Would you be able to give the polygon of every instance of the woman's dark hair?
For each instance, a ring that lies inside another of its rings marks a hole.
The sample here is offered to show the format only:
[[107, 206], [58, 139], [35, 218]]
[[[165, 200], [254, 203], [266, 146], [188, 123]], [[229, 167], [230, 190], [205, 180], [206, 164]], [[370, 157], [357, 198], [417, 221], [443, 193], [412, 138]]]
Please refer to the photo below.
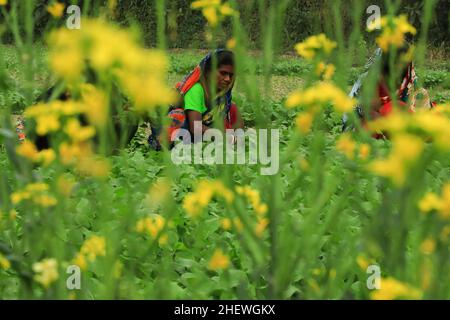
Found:
[[205, 61], [204, 70], [205, 74], [207, 74], [211, 71], [212, 67], [212, 63], [213, 59], [212, 55], [214, 55], [217, 62], [217, 68], [218, 68], [223, 65], [230, 65], [234, 66], [234, 53], [231, 51], [223, 49], [219, 49], [212, 53], [211, 57]]

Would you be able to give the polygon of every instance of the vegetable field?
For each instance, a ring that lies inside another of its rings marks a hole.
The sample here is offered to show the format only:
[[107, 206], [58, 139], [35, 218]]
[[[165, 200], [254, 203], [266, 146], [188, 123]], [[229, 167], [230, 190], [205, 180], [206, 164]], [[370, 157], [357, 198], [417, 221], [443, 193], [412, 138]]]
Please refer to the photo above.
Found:
[[[167, 107], [175, 100], [174, 85], [198, 64], [209, 50], [166, 49], [166, 1], [155, 1], [158, 16], [155, 48], [145, 48], [138, 26], [124, 27], [114, 21], [115, 1], [109, 1], [95, 12], [82, 12], [81, 28], [69, 29], [64, 22], [70, 17], [65, 6], [51, 0], [43, 13], [50, 16], [42, 40], [35, 40], [33, 8], [39, 1], [0, 1], [0, 33], [8, 29], [13, 35], [13, 43], [0, 43], [0, 299], [450, 299], [450, 63], [448, 49], [428, 46], [428, 26], [433, 18], [436, 1], [425, 1], [419, 27], [410, 26], [397, 1], [386, 1], [387, 12], [382, 12], [381, 27], [370, 32], [376, 36], [371, 44], [364, 37], [368, 17], [362, 4], [352, 8], [352, 31], [347, 35], [339, 20], [344, 1], [330, 1], [330, 18], [326, 30], [301, 40], [288, 52], [281, 51], [278, 38], [288, 1], [259, 1], [267, 13], [258, 50], [251, 50], [234, 1], [192, 1], [191, 9], [201, 11], [208, 24], [198, 38], [211, 50], [224, 45], [236, 54], [236, 81], [232, 96], [243, 117], [245, 128], [279, 130], [277, 174], [261, 175], [262, 164], [175, 164], [166, 145], [160, 152], [151, 149], [147, 142], [152, 124], [166, 122]], [[383, 118], [371, 119], [363, 126], [353, 109], [358, 102], [368, 104], [376, 94], [375, 85], [380, 74], [368, 78], [369, 84], [358, 99], [347, 96], [376, 47], [397, 51], [405, 44], [407, 34], [413, 36], [414, 52], [410, 52], [415, 63], [419, 87], [425, 88], [436, 107], [430, 110], [396, 111]], [[115, 120], [125, 127], [133, 121], [139, 124], [137, 133], [128, 145], [123, 135], [113, 135]], [[345, 112], [356, 127], [342, 134], [342, 117]], [[232, 36], [223, 43], [222, 23], [232, 24]], [[49, 136], [47, 148], [37, 149], [35, 137]], [[19, 139], [17, 126], [22, 120], [25, 139]], [[384, 139], [373, 139], [373, 132], [388, 132]], [[59, 99], [63, 92], [71, 92], [67, 99]], [[50, 86], [54, 92], [42, 98]], [[87, 118], [87, 124], [80, 123], [80, 116]]]

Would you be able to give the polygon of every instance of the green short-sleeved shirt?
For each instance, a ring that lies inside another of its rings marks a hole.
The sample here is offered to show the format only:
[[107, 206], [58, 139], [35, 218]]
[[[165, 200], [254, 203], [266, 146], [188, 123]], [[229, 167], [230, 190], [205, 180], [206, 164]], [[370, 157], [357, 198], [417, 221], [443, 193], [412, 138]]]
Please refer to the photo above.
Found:
[[225, 104], [223, 99], [213, 108], [209, 110], [206, 108], [204, 89], [200, 83], [195, 83], [192, 87], [184, 96], [184, 109], [196, 111], [202, 114], [202, 121], [204, 125], [208, 126], [212, 125], [214, 121], [225, 108]]
[[196, 111], [202, 114], [206, 111], [207, 111], [207, 109], [205, 101], [204, 90], [201, 84], [197, 83], [192, 86], [192, 88], [185, 94], [184, 99], [184, 109], [187, 110], [191, 110]]

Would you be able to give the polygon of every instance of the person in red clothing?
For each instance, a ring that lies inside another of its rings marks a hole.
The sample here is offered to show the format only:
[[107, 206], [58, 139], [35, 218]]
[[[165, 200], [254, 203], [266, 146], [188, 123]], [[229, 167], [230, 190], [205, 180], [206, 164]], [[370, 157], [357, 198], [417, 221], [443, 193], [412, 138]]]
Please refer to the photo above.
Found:
[[[377, 49], [374, 56], [369, 61], [365, 68], [365, 72], [360, 76], [354, 85], [350, 94], [351, 97], [358, 98], [360, 94], [362, 86], [367, 80], [367, 75], [371, 72], [381, 72], [375, 89], [377, 93], [373, 98], [370, 105], [367, 109], [360, 105], [355, 106], [355, 110], [361, 121], [363, 127], [366, 127], [367, 121], [382, 117], [387, 117], [396, 107], [404, 111], [415, 112], [416, 108], [432, 108], [436, 105], [428, 100], [419, 104], [416, 98], [419, 92], [428, 95], [424, 89], [416, 90], [417, 78], [413, 61], [407, 61], [405, 58], [409, 49], [406, 47], [397, 51], [393, 65], [395, 69], [391, 70], [389, 53], [383, 53], [381, 49]], [[344, 114], [343, 123], [343, 132], [353, 128], [353, 126], [349, 125], [348, 116]], [[374, 138], [386, 138], [385, 134], [374, 133]], [[391, 94], [390, 86], [390, 80], [396, 90]]]

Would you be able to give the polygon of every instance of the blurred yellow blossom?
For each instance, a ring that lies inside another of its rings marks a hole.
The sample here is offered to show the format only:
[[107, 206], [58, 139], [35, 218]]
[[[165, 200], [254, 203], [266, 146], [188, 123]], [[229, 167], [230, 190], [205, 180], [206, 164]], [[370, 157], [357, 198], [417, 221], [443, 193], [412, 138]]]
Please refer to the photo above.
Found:
[[142, 219], [137, 222], [136, 227], [137, 232], [141, 233], [145, 233], [150, 234], [151, 238], [156, 239], [161, 231], [162, 231], [166, 223], [165, 219], [160, 215], [153, 215], [155, 216], [147, 217]]
[[111, 166], [110, 162], [106, 159], [102, 157], [98, 156], [88, 156], [86, 157], [81, 157], [76, 164], [76, 169], [83, 175], [90, 176], [98, 178], [107, 178], [110, 172]]
[[351, 111], [356, 103], [356, 101], [350, 97], [343, 91], [330, 82], [319, 82], [319, 83], [303, 91], [297, 91], [293, 93], [287, 98], [286, 105], [288, 108], [292, 108], [301, 105], [312, 107], [318, 104], [322, 105], [328, 103], [330, 103], [338, 112], [346, 112]]
[[371, 300], [384, 300], [407, 299], [412, 299], [416, 300], [421, 299], [423, 295], [421, 291], [415, 288], [401, 282], [393, 278], [381, 278], [381, 286], [379, 290], [372, 291], [371, 296]]
[[62, 16], [64, 12], [65, 5], [59, 2], [55, 2], [53, 3], [47, 7], [47, 11], [54, 17], [58, 17], [58, 18]]
[[56, 159], [56, 155], [54, 150], [52, 149], [46, 149], [39, 152], [39, 161], [41, 161], [44, 166], [48, 166], [50, 164]]
[[324, 80], [329, 80], [331, 79], [335, 72], [336, 68], [333, 64], [326, 64], [323, 62], [321, 62], [317, 65], [316, 69], [316, 73], [318, 76], [322, 76]]
[[42, 285], [47, 288], [54, 282], [58, 279], [59, 275], [58, 270], [58, 262], [52, 258], [48, 258], [50, 259], [45, 259], [40, 262], [34, 263], [32, 267], [33, 270], [36, 274], [33, 279]]
[[261, 199], [259, 191], [255, 189], [253, 189], [249, 186], [237, 186], [236, 188], [236, 192], [241, 195], [245, 196], [247, 199], [251, 204], [256, 214], [260, 216], [264, 215], [268, 211], [268, 207], [267, 204], [261, 202]]
[[78, 266], [81, 270], [86, 271], [87, 269], [87, 264], [86, 257], [81, 253], [77, 253], [77, 254], [73, 260], [72, 259], [72, 263]]
[[364, 272], [366, 271], [370, 264], [369, 260], [365, 255], [361, 254], [359, 254], [356, 260], [358, 265]]
[[369, 157], [371, 148], [369, 144], [364, 143], [359, 146], [359, 157], [361, 160], [365, 160]]
[[230, 261], [228, 256], [224, 254], [222, 250], [220, 249], [216, 249], [208, 264], [208, 269], [214, 271], [226, 269], [229, 267]]
[[308, 171], [310, 167], [310, 165], [308, 161], [304, 158], [300, 158], [299, 161], [299, 165], [300, 169], [304, 171]]
[[59, 154], [61, 162], [65, 165], [69, 165], [75, 163], [76, 160], [79, 159], [93, 156], [92, 146], [88, 143], [74, 143], [70, 144], [66, 142], [64, 142], [59, 145]]
[[233, 224], [236, 229], [237, 232], [242, 232], [244, 227], [242, 221], [237, 217], [236, 216], [233, 220]]
[[76, 183], [74, 178], [72, 176], [66, 175], [60, 175], [62, 176], [58, 177], [57, 182], [58, 192], [63, 195], [67, 197], [69, 197], [71, 194]]
[[48, 207], [56, 205], [57, 201], [54, 197], [48, 194], [49, 186], [44, 183], [31, 183], [26, 186], [23, 190], [11, 193], [11, 200], [13, 204], [17, 204], [25, 200], [30, 200], [35, 203], [44, 207]]
[[11, 220], [15, 220], [17, 217], [18, 213], [15, 209], [11, 209], [9, 213], [9, 219]]
[[55, 73], [70, 82], [79, 78], [84, 70], [83, 57], [81, 53], [77, 47], [72, 50], [68, 50], [60, 52], [53, 51], [49, 53], [49, 61], [50, 66]]
[[320, 34], [309, 37], [302, 42], [295, 45], [295, 49], [300, 56], [308, 60], [314, 59], [319, 52], [323, 53], [327, 56], [330, 55], [333, 50], [337, 45], [337, 43], [327, 38], [325, 34]]
[[36, 131], [39, 135], [43, 136], [51, 132], [55, 132], [55, 131], [59, 130], [60, 126], [59, 117], [55, 114], [48, 114], [37, 117], [37, 126]]
[[0, 268], [4, 269], [5, 270], [9, 269], [11, 266], [10, 261], [0, 253]]
[[227, 231], [231, 229], [232, 225], [232, 223], [230, 219], [228, 218], [224, 218], [220, 220], [221, 226], [223, 229]]
[[450, 136], [450, 116], [444, 111], [446, 107], [439, 106], [431, 110], [419, 110], [413, 113], [396, 111], [393, 112], [387, 116], [379, 118], [369, 123], [369, 129], [377, 132], [386, 131], [391, 135], [401, 134], [409, 130], [413, 130], [418, 134], [423, 135], [426, 140], [432, 137], [432, 142], [438, 150], [446, 152], [450, 150], [450, 139], [447, 138]]
[[269, 224], [269, 220], [266, 218], [259, 218], [255, 228], [255, 232], [256, 236], [261, 237], [262, 237], [264, 232]]
[[78, 266], [83, 270], [87, 270], [88, 261], [93, 262], [99, 256], [106, 256], [106, 243], [105, 238], [101, 236], [94, 235], [85, 240], [85, 241], [82, 245], [79, 252], [76, 253], [75, 257], [72, 261], [72, 263]]
[[93, 261], [98, 257], [96, 256], [105, 256], [106, 252], [106, 242], [104, 237], [94, 235], [87, 239], [83, 244], [80, 250], [80, 253], [84, 255], [88, 260], [92, 262]]
[[349, 133], [345, 133], [340, 136], [340, 137], [336, 143], [336, 149], [340, 152], [344, 154], [348, 159], [354, 159], [355, 152], [356, 148], [356, 144]]
[[239, 14], [231, 7], [229, 3], [221, 3], [221, 0], [198, 0], [191, 3], [191, 8], [196, 9], [201, 9], [204, 16], [207, 20], [210, 26], [214, 27], [226, 16], [234, 16]]
[[[384, 52], [388, 51], [388, 50], [391, 45], [399, 48], [403, 46], [405, 42], [405, 35], [410, 34], [415, 35], [417, 31], [408, 21], [406, 15], [401, 15], [397, 17], [382, 17], [381, 22], [382, 34], [375, 40], [379, 46]], [[374, 19], [374, 23], [368, 27], [368, 30], [371, 31], [375, 30], [376, 24]]]
[[94, 128], [90, 126], [81, 126], [81, 125], [78, 119], [73, 118], [73, 119], [68, 120], [64, 130], [67, 135], [75, 142], [82, 142], [87, 140], [91, 138], [95, 135], [95, 128]]
[[17, 147], [16, 148], [16, 152], [23, 157], [24, 157], [34, 162], [35, 161], [39, 158], [39, 154], [37, 149], [36, 147], [31, 141], [25, 140]]
[[[135, 110], [141, 112], [147, 112], [158, 106], [163, 106], [174, 102], [176, 95], [174, 91], [168, 87], [165, 81], [168, 65], [167, 55], [162, 51], [151, 49], [146, 49], [140, 46], [134, 33], [123, 29], [99, 19], [85, 19], [83, 23], [83, 28], [79, 30], [69, 30], [62, 28], [52, 32], [49, 37], [49, 63], [55, 74], [70, 83], [75, 83], [80, 80], [84, 70], [88, 69], [98, 73], [107, 73], [116, 80], [119, 86], [134, 104]], [[102, 92], [89, 87], [82, 90], [82, 98], [87, 105], [86, 112], [91, 123], [100, 127], [108, 113], [107, 111], [108, 102]]]
[[207, 180], [200, 180], [197, 185], [194, 192], [187, 194], [183, 200], [183, 207], [186, 212], [192, 217], [197, 217], [204, 209], [210, 202], [214, 196], [219, 196], [223, 198], [227, 203], [231, 203], [234, 198], [233, 192], [228, 189], [221, 181], [217, 180], [213, 181]]
[[84, 106], [83, 111], [87, 116], [89, 123], [97, 127], [102, 128], [106, 125], [109, 113], [108, 106], [108, 102], [107, 97], [104, 92], [98, 89], [94, 86], [89, 84], [84, 84], [81, 89], [82, 101]]
[[419, 203], [419, 208], [422, 212], [427, 213], [433, 210], [440, 210], [442, 207], [442, 203], [441, 199], [435, 194], [430, 192], [423, 197]]
[[419, 203], [419, 208], [422, 212], [427, 213], [433, 210], [437, 210], [441, 218], [445, 220], [450, 218], [450, 183], [448, 183], [443, 186], [442, 193], [441, 197], [433, 193], [427, 193], [422, 199]]
[[314, 114], [310, 112], [305, 112], [298, 115], [297, 114], [296, 121], [296, 125], [298, 130], [303, 134], [307, 134], [310, 132], [312, 124], [314, 120]]
[[3, 5], [4, 6], [8, 4], [8, 0], [0, 0], [0, 6]]
[[171, 181], [167, 178], [158, 178], [158, 180], [150, 187], [146, 201], [146, 202], [149, 207], [153, 207], [158, 205], [162, 203], [164, 201], [170, 196], [171, 188]]
[[235, 48], [236, 46], [236, 39], [234, 38], [229, 38], [231, 39], [227, 40], [226, 47], [227, 49], [231, 50]]
[[57, 204], [57, 200], [54, 197], [47, 194], [40, 194], [33, 196], [33, 202], [44, 207], [49, 207], [53, 206]]
[[393, 142], [393, 146], [391, 152], [386, 159], [377, 159], [369, 164], [369, 170], [378, 175], [384, 177], [389, 178], [398, 186], [403, 185], [406, 179], [406, 175], [411, 166], [416, 162], [424, 147], [424, 142], [416, 136], [409, 134], [394, 135]]

